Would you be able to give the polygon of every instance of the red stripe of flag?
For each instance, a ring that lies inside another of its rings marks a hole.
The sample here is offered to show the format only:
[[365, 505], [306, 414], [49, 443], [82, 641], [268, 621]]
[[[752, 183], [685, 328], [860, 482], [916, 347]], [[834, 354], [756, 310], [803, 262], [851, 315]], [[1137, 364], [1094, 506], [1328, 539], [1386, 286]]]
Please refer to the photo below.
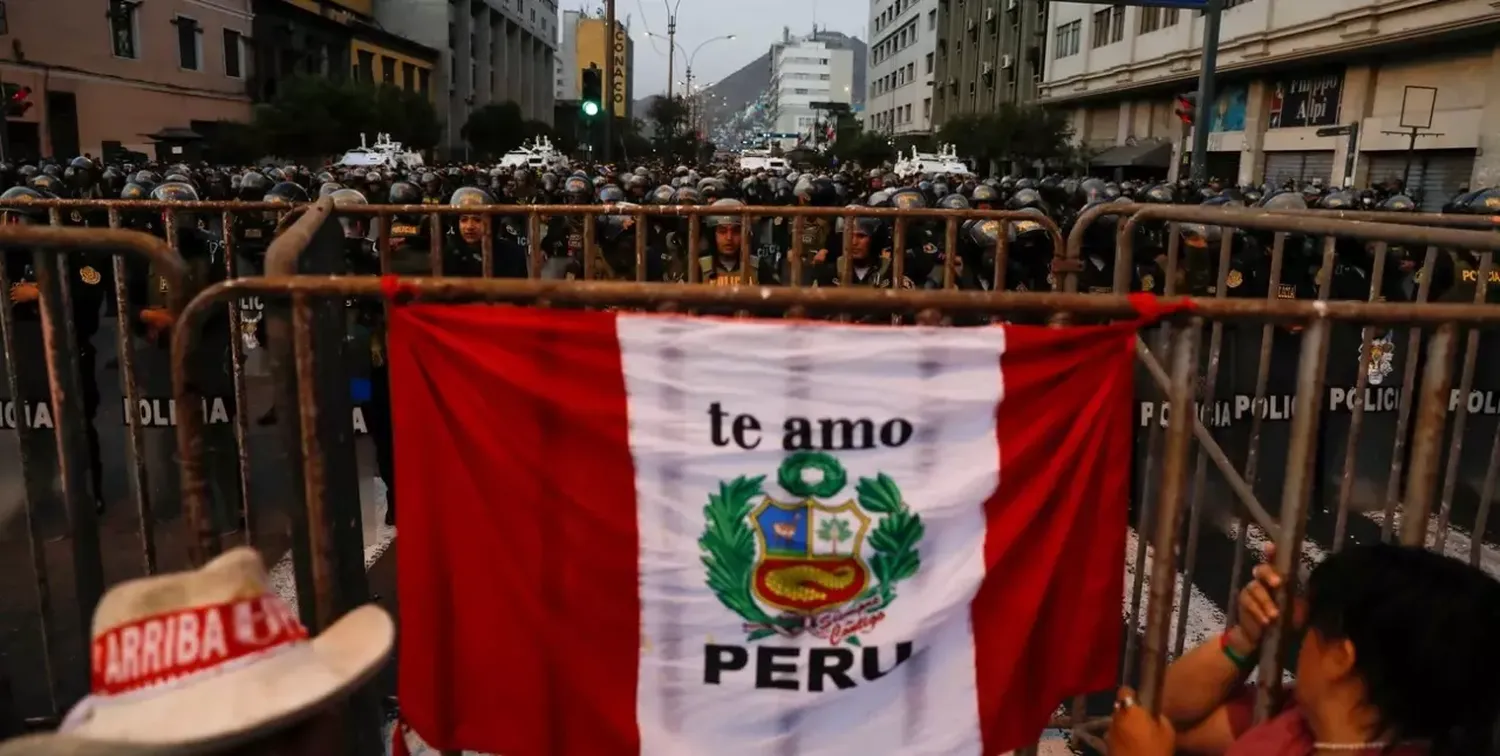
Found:
[[1112, 688], [1119, 663], [1119, 609], [1123, 588], [1124, 533], [1127, 526], [1134, 325], [1062, 330], [1032, 327], [1007, 327], [1006, 351], [1001, 358], [1003, 397], [996, 410], [1000, 460], [998, 489], [985, 505], [987, 527], [984, 549], [986, 577], [973, 602], [971, 614], [981, 731], [986, 755], [1026, 746], [1045, 726], [1056, 705], [1068, 696]]
[[399, 690], [404, 719], [435, 749], [467, 749], [510, 756], [637, 753], [640, 747], [635, 704], [640, 634], [622, 630], [639, 627], [637, 508], [629, 443], [625, 385], [612, 314], [474, 306], [413, 306], [393, 308], [389, 332], [399, 523], [398, 587], [400, 599]]

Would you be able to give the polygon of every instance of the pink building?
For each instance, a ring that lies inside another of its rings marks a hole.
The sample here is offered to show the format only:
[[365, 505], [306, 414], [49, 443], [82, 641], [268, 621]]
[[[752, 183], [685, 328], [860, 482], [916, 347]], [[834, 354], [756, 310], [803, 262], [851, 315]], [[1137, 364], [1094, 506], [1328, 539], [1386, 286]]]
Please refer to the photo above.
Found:
[[[157, 156], [155, 134], [208, 129], [212, 121], [249, 119], [250, 105], [246, 82], [250, 75], [251, 0], [0, 0], [0, 78], [8, 91], [29, 86], [31, 107], [23, 116], [8, 118], [11, 158], [49, 156], [65, 159], [85, 153], [96, 156], [122, 148]], [[161, 159], [171, 159], [172, 149], [163, 146]]]

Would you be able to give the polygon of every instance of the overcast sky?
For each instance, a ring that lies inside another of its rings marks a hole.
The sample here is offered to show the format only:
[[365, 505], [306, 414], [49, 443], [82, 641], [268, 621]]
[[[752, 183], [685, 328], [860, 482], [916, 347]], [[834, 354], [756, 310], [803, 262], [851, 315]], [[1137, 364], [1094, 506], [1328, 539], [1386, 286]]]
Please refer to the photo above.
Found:
[[[675, 79], [683, 80], [686, 57], [700, 49], [693, 61], [695, 85], [709, 85], [755, 59], [781, 38], [783, 27], [790, 27], [793, 35], [809, 33], [814, 25], [865, 39], [870, 0], [616, 0], [616, 15], [623, 20], [628, 16], [632, 35], [636, 40], [634, 98], [665, 93], [668, 63], [666, 40], [649, 38], [646, 32], [665, 36], [670, 6], [676, 9], [678, 57], [675, 66]], [[601, 0], [580, 4], [575, 0], [561, 0], [560, 10], [594, 10], [602, 6]], [[700, 48], [707, 40], [733, 33], [736, 39], [715, 41]]]

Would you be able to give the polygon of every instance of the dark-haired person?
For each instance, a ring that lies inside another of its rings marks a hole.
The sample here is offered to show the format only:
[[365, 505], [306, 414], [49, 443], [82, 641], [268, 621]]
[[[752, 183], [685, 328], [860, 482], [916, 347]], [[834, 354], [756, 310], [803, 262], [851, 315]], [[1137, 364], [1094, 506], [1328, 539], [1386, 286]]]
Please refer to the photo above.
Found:
[[1312, 572], [1303, 598], [1296, 601], [1294, 623], [1303, 630], [1295, 664], [1296, 682], [1285, 706], [1263, 724], [1252, 724], [1253, 688], [1244, 683], [1254, 664], [1264, 629], [1278, 617], [1270, 594], [1283, 580], [1268, 564], [1255, 568], [1255, 580], [1239, 595], [1239, 622], [1220, 638], [1193, 649], [1169, 666], [1163, 686], [1160, 722], [1135, 709], [1129, 692], [1123, 690], [1110, 734], [1112, 756], [1164, 756], [1174, 753], [1238, 756], [1489, 756], [1495, 753], [1500, 708], [1500, 582], [1463, 562], [1421, 549], [1377, 544], [1351, 547], [1326, 559]]

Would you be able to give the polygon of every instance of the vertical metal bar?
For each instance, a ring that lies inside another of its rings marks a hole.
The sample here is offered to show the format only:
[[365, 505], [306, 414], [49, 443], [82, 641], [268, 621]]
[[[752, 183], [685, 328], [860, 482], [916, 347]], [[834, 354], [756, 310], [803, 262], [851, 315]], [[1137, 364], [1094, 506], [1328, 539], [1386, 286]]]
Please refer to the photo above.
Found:
[[[853, 215], [845, 214], [843, 218], [843, 232], [841, 236], [842, 252], [838, 261], [839, 283], [841, 287], [848, 287], [853, 285], [852, 276], [852, 259], [853, 237], [855, 229], [856, 220]], [[837, 322], [846, 323], [852, 320], [851, 316], [846, 312], [841, 312], [836, 315]]]
[[[1208, 454], [1200, 445], [1195, 452], [1196, 459], [1190, 491], [1189, 521], [1183, 560], [1183, 585], [1193, 585], [1198, 545], [1201, 529], [1203, 502], [1207, 479]], [[1202, 401], [1211, 427], [1216, 409], [1216, 384], [1222, 346], [1224, 323], [1216, 319], [1211, 325], [1209, 354]], [[1227, 298], [1229, 273], [1234, 237], [1233, 233], [1225, 233], [1226, 229], [1222, 229], [1215, 299]], [[1185, 643], [1192, 591], [1184, 590], [1173, 645], [1173, 656], [1181, 655]]]
[[[242, 325], [239, 304], [237, 298], [228, 303], [232, 388], [235, 405], [234, 425], [241, 504], [241, 523], [245, 545], [255, 545], [257, 519], [251, 503], [251, 470], [248, 445], [249, 425], [249, 407], [244, 372], [244, 346], [241, 331]], [[222, 237], [225, 271], [227, 279], [235, 279], [238, 273], [234, 241], [235, 214], [226, 210], [222, 216]]]
[[594, 216], [578, 216], [583, 224], [583, 258], [582, 262], [583, 278], [586, 282], [595, 280], [596, 259], [599, 254], [596, 236], [596, 225]]
[[956, 288], [956, 263], [958, 251], [958, 219], [954, 217], [948, 217], [945, 224], [943, 263], [943, 288], [947, 290]]
[[[78, 350], [72, 320], [72, 303], [65, 271], [69, 270], [67, 256], [54, 250], [33, 251], [33, 262], [39, 291], [42, 331], [56, 431], [57, 461], [64, 503], [69, 519], [78, 616], [81, 626], [88, 627], [104, 589], [101, 544], [88, 461], [90, 457], [81, 381], [78, 370]], [[82, 640], [84, 658], [90, 658], [91, 637], [84, 633]], [[87, 679], [80, 681], [79, 689], [87, 689]]]
[[[1261, 330], [1254, 395], [1251, 407], [1251, 422], [1248, 438], [1244, 478], [1247, 485], [1253, 490], [1258, 478], [1259, 447], [1266, 409], [1266, 394], [1268, 390], [1270, 365], [1275, 329], [1274, 325], [1267, 323]], [[1239, 516], [1237, 510], [1233, 521], [1237, 539], [1231, 569], [1228, 595], [1231, 601], [1238, 594], [1244, 570], [1250, 521]], [[1274, 235], [1270, 265], [1270, 276], [1266, 298], [1268, 303], [1275, 301], [1281, 278], [1287, 233], [1278, 232]], [[1231, 616], [1229, 622], [1235, 621]]]
[[26, 520], [28, 545], [34, 574], [42, 657], [50, 715], [58, 713], [58, 706], [50, 630], [51, 602], [50, 582], [36, 502], [31, 498], [31, 488], [23, 483], [33, 463], [30, 457], [35, 431], [28, 422], [25, 400], [21, 391], [14, 330], [13, 305], [10, 294], [11, 284], [5, 265], [5, 255], [0, 253], [0, 345], [5, 360], [7, 385], [16, 417], [15, 427], [19, 445], [20, 472], [23, 480], [21, 495]]
[[1009, 247], [1009, 221], [1001, 221], [1002, 228], [999, 234], [992, 274], [993, 291], [1004, 291], [1006, 286], [1006, 276]]
[[1493, 505], [1497, 480], [1500, 475], [1500, 426], [1497, 427], [1488, 457], [1486, 472], [1481, 488], [1478, 508], [1468, 558], [1471, 565], [1476, 567], [1480, 565], [1482, 551], [1490, 513]]
[[[1174, 602], [1175, 576], [1175, 542], [1182, 515], [1186, 482], [1186, 470], [1194, 416], [1192, 409], [1194, 396], [1197, 350], [1203, 322], [1195, 317], [1189, 325], [1175, 333], [1172, 355], [1171, 414], [1166, 435], [1162, 482], [1153, 537], [1154, 558], [1144, 646], [1139, 675], [1140, 703], [1154, 716], [1160, 709], [1161, 688], [1166, 667], [1168, 637]], [[1137, 562], [1137, 572], [1144, 570], [1144, 563]]]
[[739, 259], [739, 283], [744, 286], [752, 283], [750, 272], [751, 261], [753, 220], [752, 216], [747, 212], [742, 214], [739, 220], [741, 224]]
[[529, 277], [533, 279], [540, 278], [543, 261], [543, 253], [541, 243], [541, 218], [535, 205], [528, 209], [527, 222], [528, 258], [530, 262]]
[[429, 238], [429, 261], [433, 277], [444, 275], [443, 254], [444, 229], [443, 216], [437, 213], [430, 213], [427, 218]]
[[636, 282], [643, 282], [648, 280], [648, 239], [650, 223], [648, 217], [636, 210], [631, 215], [634, 234], [635, 278]]
[[[1457, 482], [1462, 443], [1468, 417], [1468, 403], [1476, 369], [1481, 329], [1471, 327], [1468, 331], [1458, 390], [1459, 404], [1452, 422], [1451, 437], [1442, 485], [1434, 548], [1440, 554], [1445, 550], [1453, 497]], [[1487, 298], [1488, 278], [1492, 269], [1492, 253], [1482, 252], [1474, 299], [1475, 304], [1484, 304]], [[1475, 538], [1483, 541], [1483, 533], [1475, 532]]]
[[377, 225], [376, 249], [382, 275], [390, 275], [392, 271], [392, 263], [391, 224], [392, 216], [381, 214], [377, 214], [373, 219]]
[[481, 276], [486, 279], [494, 277], [494, 234], [493, 225], [494, 217], [492, 213], [485, 213], [481, 216], [482, 220], [483, 235], [481, 241]]
[[894, 222], [893, 237], [891, 253], [892, 261], [893, 279], [896, 283], [896, 288], [899, 288], [900, 282], [905, 275], [905, 261], [908, 238], [908, 219], [904, 217], [897, 217]]
[[[1142, 608], [1145, 577], [1145, 567], [1148, 550], [1148, 539], [1140, 536], [1137, 540], [1135, 559], [1136, 569], [1132, 579], [1131, 600], [1127, 618], [1128, 629], [1122, 659], [1122, 676], [1126, 678], [1134, 667], [1139, 638], [1136, 629]], [[1159, 419], [1148, 426], [1146, 448], [1142, 465], [1139, 500], [1140, 513], [1137, 522], [1137, 532], [1143, 535], [1152, 530], [1157, 504], [1152, 489], [1152, 475], [1162, 436], [1162, 425]], [[1168, 297], [1175, 295], [1176, 285], [1174, 274], [1179, 250], [1174, 233], [1168, 245], [1168, 264], [1165, 272], [1164, 295]], [[1117, 232], [1117, 259], [1133, 260], [1134, 235], [1126, 233], [1126, 224], [1121, 224]], [[1155, 352], [1165, 358], [1169, 356], [1168, 345], [1173, 333], [1173, 324], [1169, 321], [1162, 323], [1157, 332]], [[1168, 407], [1176, 407], [1168, 396], [1161, 409], [1166, 412]]]
[[[1346, 539], [1349, 511], [1352, 501], [1352, 493], [1358, 442], [1365, 412], [1365, 397], [1369, 384], [1368, 369], [1372, 359], [1371, 352], [1375, 331], [1372, 326], [1367, 325], [1362, 328], [1360, 354], [1356, 373], [1355, 400], [1352, 408], [1339, 489], [1337, 512], [1332, 546], [1335, 552], [1341, 550]], [[1378, 242], [1374, 248], [1374, 256], [1368, 301], [1373, 303], [1381, 298], [1388, 246], [1385, 242]]]
[[[1411, 454], [1403, 503], [1401, 544], [1411, 546], [1424, 546], [1427, 521], [1431, 511], [1433, 489], [1436, 483], [1437, 463], [1440, 453], [1440, 444], [1449, 403], [1457, 326], [1451, 322], [1439, 326], [1428, 344]], [[1466, 397], [1460, 397], [1461, 405], [1458, 412], [1466, 412]], [[1475, 538], [1482, 538], [1482, 534], [1475, 534]]]
[[805, 230], [806, 216], [798, 215], [792, 218], [792, 246], [789, 262], [789, 274], [792, 280], [790, 284], [794, 287], [802, 287], [804, 256], [806, 252], [803, 236]]
[[688, 220], [687, 258], [688, 278], [689, 283], [701, 283], [701, 273], [699, 261], [699, 246], [702, 224], [700, 215], [691, 215]]
[[[1414, 326], [1409, 329], [1407, 348], [1407, 358], [1403, 372], [1403, 383], [1399, 396], [1397, 421], [1391, 459], [1391, 471], [1387, 481], [1385, 506], [1381, 526], [1381, 542], [1390, 542], [1393, 536], [1400, 487], [1407, 459], [1404, 453], [1414, 396], [1417, 390], [1416, 382], [1418, 361], [1415, 357], [1420, 353], [1422, 340], [1422, 329]], [[1428, 246], [1418, 284], [1417, 303], [1425, 303], [1429, 300], [1437, 255], [1447, 253], [1441, 252], [1434, 246]]]
[[314, 593], [314, 632], [328, 627], [336, 615], [333, 566], [336, 555], [329, 528], [326, 504], [327, 494], [324, 453], [317, 434], [320, 411], [317, 400], [317, 358], [313, 344], [313, 317], [311, 305], [306, 295], [293, 295], [292, 316], [297, 403], [297, 409], [301, 418], [300, 447], [304, 472], [303, 480], [309, 525], [308, 532]]
[[1318, 318], [1304, 331], [1299, 359], [1297, 390], [1294, 405], [1280, 513], [1280, 529], [1274, 563], [1279, 574], [1290, 577], [1276, 593], [1277, 604], [1282, 621], [1268, 629], [1259, 664], [1259, 683], [1255, 708], [1256, 722], [1266, 721], [1281, 693], [1283, 658], [1288, 645], [1283, 642], [1291, 634], [1292, 602], [1296, 588], [1290, 576], [1296, 576], [1305, 532], [1313, 479], [1313, 460], [1317, 444], [1316, 431], [1319, 424], [1330, 328], [1329, 320]]
[[[126, 445], [128, 464], [136, 512], [140, 521], [140, 532], [144, 574], [151, 575], [156, 574], [158, 561], [155, 537], [155, 521], [150, 499], [149, 475], [144, 456], [144, 436], [139, 409], [141, 398], [135, 366], [135, 343], [131, 333], [131, 316], [132, 304], [129, 300], [127, 285], [129, 274], [125, 258], [120, 255], [112, 255], [117, 316], [116, 323], [116, 342], [121, 390], [127, 404], [125, 418], [127, 426]], [[108, 224], [111, 229], [119, 229], [121, 225], [120, 211], [112, 206], [108, 211]]]

